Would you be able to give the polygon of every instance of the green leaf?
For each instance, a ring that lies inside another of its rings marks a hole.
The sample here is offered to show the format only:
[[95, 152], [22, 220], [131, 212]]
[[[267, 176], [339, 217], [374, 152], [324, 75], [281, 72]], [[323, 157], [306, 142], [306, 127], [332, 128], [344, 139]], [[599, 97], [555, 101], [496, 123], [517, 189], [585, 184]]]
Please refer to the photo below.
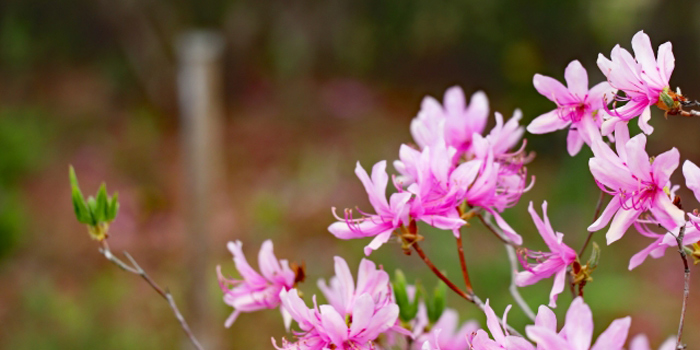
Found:
[[443, 282], [439, 282], [434, 291], [433, 298], [426, 300], [426, 304], [427, 308], [428, 318], [431, 324], [433, 324], [437, 322], [443, 313], [446, 306], [446, 295], [447, 287]]
[[97, 194], [96, 203], [95, 214], [97, 222], [106, 222], [108, 217], [107, 213], [108, 209], [108, 198], [106, 190], [106, 186], [103, 182], [99, 189]]
[[90, 225], [95, 226], [98, 224], [97, 215], [96, 210], [97, 212], [97, 203], [95, 198], [91, 196], [89, 196], [87, 200], [87, 206], [89, 211], [90, 217]]
[[108, 222], [112, 222], [116, 217], [118, 212], [119, 206], [118, 198], [118, 194], [116, 191], [112, 197], [109, 201], [109, 205], [107, 215], [107, 220]]
[[397, 305], [399, 306], [399, 317], [403, 322], [408, 322], [414, 319], [417, 315], [418, 299], [421, 294], [417, 291], [412, 304], [409, 300], [405, 276], [401, 270], [396, 270], [394, 281], [392, 282]]
[[77, 220], [82, 223], [87, 224], [91, 224], [91, 218], [90, 213], [82, 193], [80, 189], [74, 169], [71, 165], [69, 168], [69, 176], [71, 188], [72, 201]]

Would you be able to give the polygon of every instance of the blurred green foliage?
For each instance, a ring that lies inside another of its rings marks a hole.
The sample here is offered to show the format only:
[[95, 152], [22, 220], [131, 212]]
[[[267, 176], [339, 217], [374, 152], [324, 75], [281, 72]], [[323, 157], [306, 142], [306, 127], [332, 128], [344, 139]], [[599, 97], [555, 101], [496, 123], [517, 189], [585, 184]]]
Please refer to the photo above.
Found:
[[46, 114], [38, 108], [0, 108], [0, 190], [0, 261], [15, 245], [20, 239], [22, 234], [26, 229], [26, 224], [29, 217], [28, 209], [24, 204], [20, 184], [25, 176], [36, 171], [47, 158], [46, 143], [49, 137], [47, 125], [43, 123]]

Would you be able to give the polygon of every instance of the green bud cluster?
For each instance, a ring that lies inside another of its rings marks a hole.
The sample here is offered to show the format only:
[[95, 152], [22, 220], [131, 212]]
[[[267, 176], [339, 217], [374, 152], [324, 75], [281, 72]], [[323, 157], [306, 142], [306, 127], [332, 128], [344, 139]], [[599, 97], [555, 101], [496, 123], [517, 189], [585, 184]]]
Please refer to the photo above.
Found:
[[76, 217], [79, 222], [88, 225], [88, 231], [93, 238], [97, 240], [102, 240], [106, 238], [108, 233], [109, 224], [115, 219], [119, 209], [118, 194], [116, 193], [112, 196], [107, 195], [106, 185], [103, 183], [100, 187], [95, 197], [91, 196], [85, 199], [79, 187], [78, 181], [73, 167], [70, 165], [69, 173], [72, 195], [72, 201]]

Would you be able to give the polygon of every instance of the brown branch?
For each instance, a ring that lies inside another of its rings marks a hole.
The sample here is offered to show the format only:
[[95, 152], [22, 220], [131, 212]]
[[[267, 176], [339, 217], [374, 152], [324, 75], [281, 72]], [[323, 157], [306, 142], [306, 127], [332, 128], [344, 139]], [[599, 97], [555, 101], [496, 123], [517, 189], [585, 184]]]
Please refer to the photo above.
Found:
[[[598, 218], [602, 209], [605, 192], [601, 190], [599, 198], [597, 203], [596, 208], [592, 222], [595, 222]], [[583, 245], [578, 254], [579, 257], [582, 256], [590, 242], [593, 234], [595, 233], [593, 232], [588, 232], [587, 238], [586, 239]]]
[[171, 294], [167, 289], [163, 289], [154, 281], [150, 277], [127, 251], [123, 253], [129, 260], [132, 266], [128, 265], [112, 254], [106, 241], [107, 240], [101, 240], [102, 246], [98, 250], [105, 258], [125, 271], [141, 276], [157, 293], [167, 301], [175, 316], [179, 322], [182, 328], [196, 349], [203, 350], [202, 346], [191, 331], [189, 326], [179, 310]]
[[461, 297], [470, 302], [474, 303], [473, 294], [469, 294], [463, 291], [458, 287], [451, 281], [439, 270], [435, 266], [425, 253], [419, 246], [418, 242], [414, 242], [412, 245], [414, 249], [425, 263], [437, 277], [441, 279], [446, 285]]
[[458, 251], [461, 267], [462, 272], [465, 283], [466, 289], [467, 294], [473, 294], [473, 290], [469, 276], [468, 272], [465, 258], [464, 254], [463, 245], [462, 235], [460, 233], [459, 237], [456, 237]]
[[684, 267], [684, 286], [681, 312], [676, 343], [676, 349], [685, 349], [686, 345], [681, 342], [685, 319], [690, 287], [690, 270], [686, 253], [683, 241], [685, 234], [685, 223], [680, 227], [679, 234], [676, 238], [680, 256]]
[[[411, 245], [421, 258], [434, 274], [439, 278], [451, 289], [461, 297], [470, 302], [476, 304], [483, 312], [485, 305], [473, 292], [469, 293], [464, 292], [445, 276], [442, 272], [438, 270], [419, 245], [417, 241]], [[510, 335], [511, 334], [522, 337], [522, 336], [519, 332], [509, 325], [504, 323], [499, 317], [499, 324], [504, 324]]]

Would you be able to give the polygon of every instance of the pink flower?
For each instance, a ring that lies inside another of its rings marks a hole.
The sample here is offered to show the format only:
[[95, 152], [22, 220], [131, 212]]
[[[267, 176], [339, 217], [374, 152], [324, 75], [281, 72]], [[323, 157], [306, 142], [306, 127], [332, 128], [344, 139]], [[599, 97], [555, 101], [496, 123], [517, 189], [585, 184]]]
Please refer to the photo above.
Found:
[[600, 53], [597, 62], [600, 69], [612, 87], [624, 92], [626, 96], [618, 99], [627, 102], [624, 106], [615, 109], [609, 113], [612, 117], [603, 126], [603, 134], [606, 135], [613, 130], [615, 124], [628, 121], [636, 116], [640, 116], [638, 123], [644, 133], [649, 134], [654, 130], [648, 123], [650, 116], [650, 107], [659, 101], [659, 97], [663, 90], [669, 87], [669, 81], [675, 65], [675, 60], [670, 41], [659, 46], [657, 59], [654, 54], [650, 39], [643, 31], [639, 31], [632, 39], [632, 45], [635, 55], [634, 59], [628, 51], [617, 45], [613, 48], [609, 60]]
[[578, 60], [574, 60], [566, 67], [565, 76], [568, 88], [553, 78], [537, 74], [533, 77], [533, 84], [539, 93], [556, 103], [557, 108], [534, 119], [527, 127], [528, 132], [535, 134], [544, 134], [570, 126], [567, 142], [567, 150], [571, 156], [577, 155], [584, 142], [591, 147], [593, 139], [600, 138], [600, 128], [605, 114], [606, 100], [614, 97], [615, 91], [607, 82], [601, 82], [589, 90], [587, 72]]
[[[634, 337], [630, 343], [630, 347], [629, 350], [652, 350], [652, 349], [647, 338], [644, 334], [639, 334]], [[658, 350], [676, 350], [676, 340], [674, 337], [670, 337], [662, 343]]]
[[346, 209], [344, 218], [338, 218], [338, 222], [331, 224], [328, 229], [332, 234], [341, 239], [350, 239], [368, 237], [375, 237], [365, 248], [364, 253], [368, 255], [388, 241], [392, 233], [396, 228], [409, 223], [409, 201], [412, 197], [411, 193], [405, 192], [393, 193], [387, 202], [386, 189], [389, 180], [386, 170], [386, 161], [381, 161], [374, 165], [371, 179], [358, 161], [355, 172], [362, 183], [377, 214], [365, 214], [362, 218], [353, 219], [351, 210]]
[[[467, 337], [478, 330], [480, 325], [475, 321], [466, 321], [458, 330], [459, 320], [459, 314], [454, 310], [449, 308], [444, 310], [440, 318], [432, 327], [428, 333], [423, 333], [416, 338], [413, 349], [418, 350], [425, 349], [425, 343], [428, 343], [428, 349], [453, 350], [463, 350], [468, 348]], [[424, 307], [418, 315], [418, 318], [423, 318], [422, 322], [417, 322], [416, 325], [427, 326], [427, 315]]]
[[630, 139], [626, 126], [620, 125], [615, 132], [617, 155], [602, 141], [597, 142], [593, 149], [595, 157], [590, 159], [589, 166], [594, 177], [601, 189], [614, 196], [598, 219], [588, 227], [589, 231], [598, 231], [613, 220], [606, 235], [608, 244], [619, 240], [630, 226], [637, 220], [642, 213], [650, 212], [654, 221], [670, 231], [675, 229], [684, 223], [684, 212], [675, 206], [669, 196], [671, 190], [670, 177], [679, 164], [679, 152], [674, 148], [651, 159], [645, 151], [646, 138], [642, 133]]
[[686, 187], [692, 191], [697, 201], [700, 202], [700, 168], [692, 162], [690, 160], [686, 160], [683, 165], [682, 170], [684, 177], [686, 181]]
[[[670, 233], [659, 234], [653, 232], [647, 228], [647, 224], [653, 224], [653, 222], [646, 223], [642, 222], [635, 222], [635, 227], [639, 233], [654, 240], [651, 244], [634, 255], [630, 260], [628, 268], [631, 270], [642, 264], [648, 256], [657, 259], [665, 255], [665, 252], [668, 248], [677, 249], [677, 243], [676, 238], [680, 231], [678, 227]], [[690, 245], [700, 241], [700, 231], [698, 226], [700, 226], [700, 218], [688, 213], [690, 220], [686, 225], [685, 223], [686, 228], [683, 241], [683, 245]]]
[[356, 286], [349, 268], [346, 262], [343, 258], [336, 256], [334, 259], [335, 276], [331, 278], [328, 285], [324, 280], [318, 280], [318, 286], [330, 304], [344, 316], [351, 315], [351, 311], [355, 301], [361, 294], [369, 294], [376, 305], [382, 306], [393, 303], [393, 295], [390, 286], [389, 276], [383, 269], [377, 269], [375, 263], [366, 259], [362, 259], [358, 271], [358, 282]]
[[540, 306], [534, 325], [526, 326], [526, 332], [529, 338], [537, 343], [539, 350], [622, 350], [627, 337], [631, 321], [630, 317], [614, 320], [610, 325], [598, 338], [592, 348], [593, 322], [591, 309], [584, 302], [582, 297], [577, 297], [571, 304], [567, 312], [565, 324], [558, 333], [556, 315], [547, 306]]
[[[525, 339], [521, 337], [510, 335], [505, 327], [500, 324], [498, 319], [493, 310], [489, 305], [489, 300], [487, 300], [483, 309], [486, 315], [487, 321], [487, 327], [494, 339], [491, 339], [485, 331], [481, 329], [467, 338], [471, 350], [496, 350], [500, 349], [513, 350], [535, 350], [535, 347]], [[507, 314], [512, 305], [509, 305], [505, 310], [503, 318], [504, 324], [507, 318]]]
[[233, 312], [225, 322], [225, 327], [230, 327], [241, 312], [248, 312], [276, 308], [280, 303], [279, 292], [294, 287], [295, 274], [290, 268], [287, 260], [277, 260], [274, 254], [272, 240], [266, 240], [262, 245], [258, 257], [258, 262], [262, 275], [254, 270], [248, 263], [242, 250], [242, 243], [238, 241], [228, 243], [227, 247], [231, 251], [237, 269], [242, 278], [241, 280], [225, 278], [222, 274], [220, 266], [217, 266], [217, 272], [220, 285], [224, 293], [223, 301], [234, 308]]
[[469, 206], [482, 208], [493, 216], [497, 224], [511, 241], [518, 245], [522, 244], [522, 239], [498, 213], [516, 204], [522, 194], [530, 189], [532, 184], [528, 185], [524, 168], [514, 169], [510, 164], [495, 162], [493, 149], [489, 141], [480, 135], [475, 135], [473, 145], [475, 158], [460, 165], [451, 175], [452, 182], [467, 189], [463, 196]]
[[374, 263], [362, 261], [358, 277], [357, 290], [354, 286], [354, 281], [343, 258], [336, 257], [336, 278], [330, 282], [332, 286], [324, 291], [332, 303], [318, 306], [314, 295], [314, 308], [308, 308], [295, 289], [280, 291], [280, 298], [285, 309], [297, 323], [301, 331], [295, 333], [298, 342], [293, 343], [283, 340], [282, 348], [274, 346], [278, 349], [306, 349], [310, 350], [337, 349], [349, 350], [353, 349], [378, 349], [375, 341], [381, 334], [390, 330], [399, 331], [401, 327], [397, 326], [399, 307], [393, 302], [391, 289], [388, 284], [388, 277], [383, 271], [374, 269]]
[[563, 234], [559, 232], [555, 232], [552, 228], [547, 215], [547, 202], [545, 201], [542, 206], [544, 222], [540, 218], [533, 207], [533, 203], [531, 201], [528, 209], [537, 228], [540, 234], [549, 248], [550, 253], [527, 251], [527, 257], [534, 259], [538, 263], [526, 266], [526, 271], [519, 272], [516, 276], [516, 284], [521, 287], [533, 284], [545, 278], [555, 275], [554, 282], [550, 295], [549, 307], [555, 308], [557, 297], [564, 289], [566, 279], [567, 267], [575, 261], [577, 257], [576, 252], [571, 248], [563, 243]]
[[411, 132], [420, 149], [443, 142], [446, 146], [455, 148], [459, 154], [468, 152], [474, 132], [481, 135], [485, 128], [489, 112], [488, 100], [485, 94], [480, 91], [473, 94], [468, 106], [464, 93], [460, 87], [454, 86], [445, 92], [443, 105], [430, 96], [425, 97], [421, 105], [421, 110], [411, 124]]
[[[420, 220], [440, 229], [452, 230], [455, 236], [459, 236], [459, 228], [467, 223], [460, 218], [456, 207], [460, 205], [466, 188], [453, 184], [450, 180], [451, 175], [455, 168], [452, 161], [455, 152], [454, 148], [447, 148], [442, 143], [424, 148], [421, 152], [402, 144], [400, 151], [400, 161], [395, 162], [395, 166], [400, 172], [407, 174], [402, 180], [398, 180], [397, 186], [402, 190], [401, 186], [408, 184], [406, 191], [415, 195], [410, 204], [410, 216], [416, 220]], [[409, 178], [414, 180], [408, 183], [403, 183]]]

